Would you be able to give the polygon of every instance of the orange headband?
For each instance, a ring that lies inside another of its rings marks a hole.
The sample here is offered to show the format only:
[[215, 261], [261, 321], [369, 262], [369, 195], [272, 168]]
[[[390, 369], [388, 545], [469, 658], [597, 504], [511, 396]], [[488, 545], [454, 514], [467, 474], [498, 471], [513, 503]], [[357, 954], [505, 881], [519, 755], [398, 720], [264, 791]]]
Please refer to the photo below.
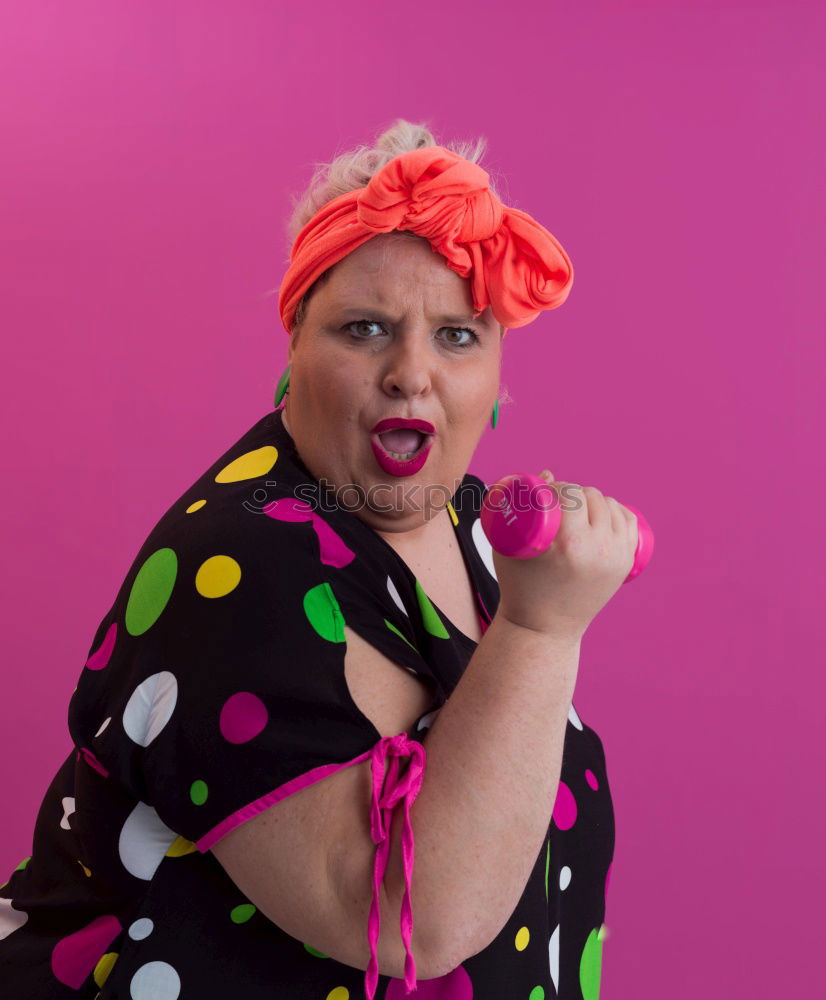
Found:
[[571, 261], [555, 237], [526, 213], [506, 206], [489, 190], [489, 175], [483, 168], [442, 147], [432, 146], [404, 153], [387, 162], [364, 187], [342, 194], [325, 203], [298, 233], [290, 253], [290, 264], [279, 289], [279, 311], [285, 330], [290, 334], [296, 308], [301, 298], [321, 274], [373, 236], [395, 230], [410, 230], [429, 241], [432, 249], [445, 257], [448, 266], [463, 278], [470, 277], [475, 317], [490, 305], [497, 321], [507, 328], [517, 328], [532, 322], [541, 311], [556, 308], [566, 300], [574, 280]]

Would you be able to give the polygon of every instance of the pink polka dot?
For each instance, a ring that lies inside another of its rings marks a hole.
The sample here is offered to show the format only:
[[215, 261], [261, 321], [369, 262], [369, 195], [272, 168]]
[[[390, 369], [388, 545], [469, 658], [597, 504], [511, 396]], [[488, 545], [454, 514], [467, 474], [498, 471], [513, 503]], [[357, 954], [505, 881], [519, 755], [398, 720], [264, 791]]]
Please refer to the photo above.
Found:
[[289, 497], [275, 500], [263, 508], [263, 512], [268, 516], [276, 520], [290, 522], [304, 522], [313, 519], [315, 515], [309, 504], [295, 498]]
[[247, 742], [259, 734], [265, 727], [268, 721], [268, 713], [266, 707], [259, 697], [249, 692], [238, 692], [228, 699], [221, 710], [219, 724], [221, 733], [228, 742], [238, 744]]
[[86, 662], [85, 666], [92, 670], [99, 670], [106, 667], [110, 659], [115, 644], [117, 632], [117, 623], [113, 622], [108, 629], [103, 640], [97, 650], [91, 654]]
[[385, 1000], [405, 1000], [409, 998], [416, 1000], [473, 1000], [473, 990], [471, 980], [462, 965], [443, 976], [435, 979], [423, 980], [418, 980], [416, 989], [407, 994], [403, 979], [391, 978], [386, 991]]
[[355, 557], [355, 553], [348, 547], [337, 533], [321, 518], [316, 515], [313, 519], [313, 526], [319, 541], [319, 554], [322, 563], [338, 568], [342, 568], [348, 565]]
[[123, 929], [116, 916], [104, 915], [96, 918], [86, 926], [62, 939], [54, 946], [51, 956], [51, 966], [53, 974], [61, 983], [75, 990], [79, 989], [95, 967], [112, 942]]
[[77, 761], [82, 755], [87, 764], [99, 773], [104, 777], [109, 777], [109, 772], [100, 762], [92, 751], [87, 748], [83, 747], [77, 750], [76, 757]]
[[271, 502], [262, 510], [266, 515], [276, 520], [291, 522], [302, 522], [311, 521], [319, 542], [319, 557], [323, 564], [341, 568], [347, 565], [355, 558], [355, 554], [325, 520], [315, 513], [308, 503], [294, 498], [282, 498]]
[[554, 805], [552, 817], [557, 827], [561, 830], [569, 829], [575, 822], [577, 815], [577, 807], [575, 799], [568, 785], [560, 780]]
[[589, 769], [585, 769], [585, 777], [588, 784], [593, 790], [597, 790], [599, 787], [599, 783], [597, 778], [593, 772]]

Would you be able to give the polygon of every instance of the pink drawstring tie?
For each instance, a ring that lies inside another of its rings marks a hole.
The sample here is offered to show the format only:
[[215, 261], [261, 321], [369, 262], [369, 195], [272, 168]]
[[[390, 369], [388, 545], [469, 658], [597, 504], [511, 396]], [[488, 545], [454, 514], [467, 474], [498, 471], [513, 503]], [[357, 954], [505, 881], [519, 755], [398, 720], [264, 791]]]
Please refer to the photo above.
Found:
[[[416, 968], [410, 945], [413, 927], [413, 916], [410, 896], [414, 859], [414, 838], [410, 821], [410, 809], [422, 785], [426, 756], [423, 745], [402, 732], [393, 737], [383, 737], [370, 751], [372, 775], [371, 836], [377, 846], [373, 877], [373, 896], [368, 923], [368, 937], [371, 955], [365, 978], [365, 988], [368, 1000], [373, 1000], [378, 980], [378, 963], [376, 951], [380, 930], [379, 890], [386, 870], [390, 848], [390, 837], [393, 809], [402, 799], [404, 803], [404, 824], [401, 843], [405, 882], [405, 891], [400, 914], [400, 929], [406, 952], [404, 978], [407, 994], [416, 988]], [[403, 756], [410, 759], [409, 767], [403, 776], [399, 778], [400, 760]], [[385, 768], [388, 756], [391, 758], [386, 773]]]

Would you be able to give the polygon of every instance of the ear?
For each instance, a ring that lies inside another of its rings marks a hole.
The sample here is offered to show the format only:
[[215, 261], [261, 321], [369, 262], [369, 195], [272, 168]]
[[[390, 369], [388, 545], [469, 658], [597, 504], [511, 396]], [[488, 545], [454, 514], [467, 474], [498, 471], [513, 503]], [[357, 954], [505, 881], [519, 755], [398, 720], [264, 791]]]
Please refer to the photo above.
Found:
[[295, 327], [289, 336], [288, 353], [288, 363], [292, 363], [294, 353], [297, 347], [297, 342], [300, 331], [300, 327]]

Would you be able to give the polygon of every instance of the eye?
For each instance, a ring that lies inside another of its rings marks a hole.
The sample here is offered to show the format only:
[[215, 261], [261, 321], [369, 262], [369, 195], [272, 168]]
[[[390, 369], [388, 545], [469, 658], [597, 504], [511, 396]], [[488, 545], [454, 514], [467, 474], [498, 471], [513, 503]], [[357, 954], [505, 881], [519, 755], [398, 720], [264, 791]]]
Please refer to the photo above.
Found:
[[[464, 349], [471, 347], [481, 339], [472, 328], [459, 328], [445, 327], [444, 329], [450, 335], [465, 334], [469, 335], [463, 340], [447, 339], [447, 343], [451, 346], [455, 346]], [[346, 324], [343, 329], [350, 332], [354, 339], [364, 341], [377, 338], [374, 336], [361, 336], [352, 328], [363, 327], [376, 327], [382, 330], [382, 324], [377, 321], [361, 319]]]
[[[347, 324], [344, 328], [352, 333], [351, 328], [361, 326], [370, 327], [368, 326], [379, 327], [382, 325], [375, 321], [371, 321], [364, 319], [360, 320], [357, 320]], [[375, 338], [368, 336], [363, 337], [353, 333], [355, 339], [366, 340]]]
[[450, 333], [456, 334], [469, 333], [469, 338], [461, 342], [454, 340], [447, 340], [451, 345], [463, 348], [471, 347], [475, 343], [479, 341], [479, 337], [477, 333], [470, 328], [456, 328], [447, 327], [443, 328]]

